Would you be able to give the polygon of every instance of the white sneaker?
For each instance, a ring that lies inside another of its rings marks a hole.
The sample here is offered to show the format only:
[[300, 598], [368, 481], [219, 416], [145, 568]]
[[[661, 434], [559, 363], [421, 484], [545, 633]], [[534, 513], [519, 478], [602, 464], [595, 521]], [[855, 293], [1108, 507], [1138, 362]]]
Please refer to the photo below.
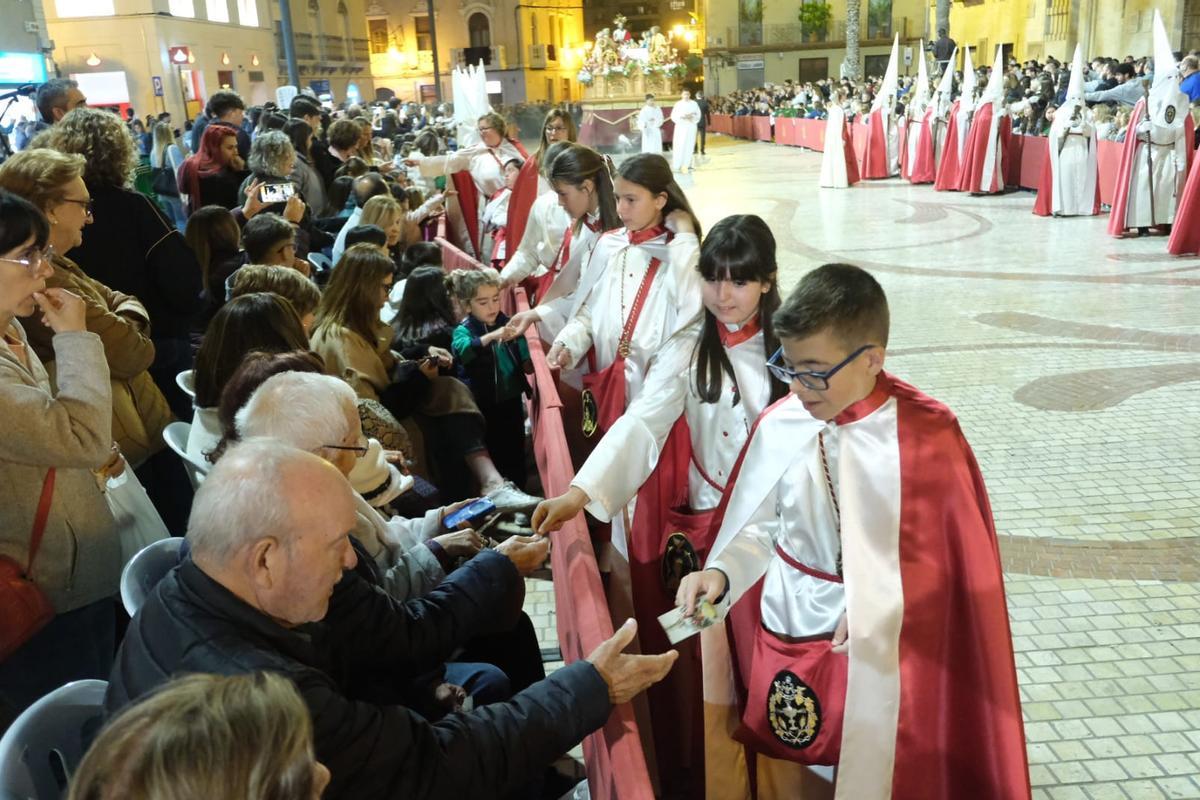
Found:
[[498, 512], [527, 512], [535, 508], [544, 499], [524, 493], [511, 481], [507, 481], [498, 488], [487, 494], [488, 499], [492, 501]]

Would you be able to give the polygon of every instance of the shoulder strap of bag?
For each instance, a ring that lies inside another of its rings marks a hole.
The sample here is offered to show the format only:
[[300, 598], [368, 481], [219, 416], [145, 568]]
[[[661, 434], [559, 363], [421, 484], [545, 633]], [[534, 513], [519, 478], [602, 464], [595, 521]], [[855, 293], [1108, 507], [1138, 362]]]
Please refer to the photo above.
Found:
[[52, 467], [48, 471], [44, 480], [40, 499], [31, 534], [28, 562], [25, 571], [26, 577], [31, 573], [34, 561], [40, 546], [48, 518], [54, 489], [56, 469]]

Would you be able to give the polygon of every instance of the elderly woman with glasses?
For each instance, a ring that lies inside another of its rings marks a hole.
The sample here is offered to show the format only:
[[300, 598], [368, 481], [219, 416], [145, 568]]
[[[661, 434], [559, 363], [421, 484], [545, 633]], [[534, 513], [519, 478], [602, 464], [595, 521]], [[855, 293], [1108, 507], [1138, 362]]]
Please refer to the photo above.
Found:
[[529, 156], [519, 142], [507, 137], [507, 121], [499, 113], [491, 112], [478, 118], [477, 123], [478, 142], [448, 154], [406, 159], [405, 164], [418, 167], [423, 177], [450, 176], [458, 193], [456, 201], [449, 206], [449, 219], [456, 242], [469, 253], [481, 254], [482, 213], [489, 199], [504, 188], [504, 164], [514, 159], [525, 161]]
[[[150, 338], [150, 320], [147, 310], [137, 298], [118, 292], [88, 276], [75, 262], [61, 255], [81, 245], [84, 227], [92, 223], [92, 199], [84, 179], [85, 157], [36, 147], [10, 157], [0, 168], [0, 187], [35, 204], [49, 221], [48, 243], [53, 252], [49, 257], [51, 271], [46, 280], [46, 286], [65, 289], [82, 298], [86, 311], [86, 329], [100, 336], [112, 383], [112, 433], [126, 461], [136, 468], [165, 447], [161, 432], [173, 419], [168, 403], [148, 371], [155, 358], [155, 347]], [[53, 370], [55, 359], [52, 332], [36, 312], [27, 330], [30, 347]]]
[[[72, 679], [107, 678], [115, 645], [113, 596], [117, 592], [121, 566], [116, 524], [93, 473], [111, 457], [111, 391], [102, 338], [86, 330], [87, 309], [80, 297], [50, 283], [54, 275], [47, 251], [52, 233], [44, 215], [31, 202], [0, 190], [0, 412], [7, 422], [0, 443], [0, 556], [9, 559], [49, 601], [55, 615], [39, 629], [27, 628], [25, 635], [9, 636], [22, 609], [5, 605], [0, 611], [5, 623], [0, 629], [0, 716], [18, 713], [49, 691]], [[28, 338], [26, 328], [45, 327], [56, 369], [55, 385]], [[34, 554], [33, 538], [40, 529], [42, 538]], [[39, 311], [40, 321], [21, 323]]]

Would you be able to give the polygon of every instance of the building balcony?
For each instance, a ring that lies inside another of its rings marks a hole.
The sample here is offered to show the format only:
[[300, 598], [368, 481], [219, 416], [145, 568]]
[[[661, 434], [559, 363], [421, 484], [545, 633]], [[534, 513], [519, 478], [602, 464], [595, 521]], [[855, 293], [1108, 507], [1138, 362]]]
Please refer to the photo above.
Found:
[[[846, 20], [833, 20], [822, 30], [807, 30], [798, 22], [790, 23], [764, 24], [741, 22], [738, 27], [710, 28], [704, 54], [773, 52], [787, 50], [815, 50], [844, 48], [846, 44]], [[890, 44], [895, 33], [899, 33], [902, 40], [909, 41], [915, 38], [920, 21], [904, 17], [894, 17], [881, 24], [872, 24], [865, 20], [860, 28], [860, 46], [873, 46]]]

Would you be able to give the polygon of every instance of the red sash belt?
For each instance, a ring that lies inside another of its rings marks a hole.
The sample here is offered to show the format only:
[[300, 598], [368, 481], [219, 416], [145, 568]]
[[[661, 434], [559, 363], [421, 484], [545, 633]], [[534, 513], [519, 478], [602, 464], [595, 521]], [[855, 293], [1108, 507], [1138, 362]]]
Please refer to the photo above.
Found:
[[[583, 434], [588, 437], [607, 431], [624, 412], [627, 399], [625, 365], [633, 335], [645, 304], [649, 289], [661, 264], [659, 259], [653, 257], [639, 287], [633, 306], [625, 322], [618, 344], [615, 360], [606, 368], [583, 376]], [[594, 347], [588, 358], [594, 360]]]
[[843, 579], [839, 576], [821, 571], [803, 564], [798, 561], [785, 552], [777, 543], [775, 549], [778, 556], [787, 564], [794, 569], [818, 579], [839, 584], [843, 584]]

